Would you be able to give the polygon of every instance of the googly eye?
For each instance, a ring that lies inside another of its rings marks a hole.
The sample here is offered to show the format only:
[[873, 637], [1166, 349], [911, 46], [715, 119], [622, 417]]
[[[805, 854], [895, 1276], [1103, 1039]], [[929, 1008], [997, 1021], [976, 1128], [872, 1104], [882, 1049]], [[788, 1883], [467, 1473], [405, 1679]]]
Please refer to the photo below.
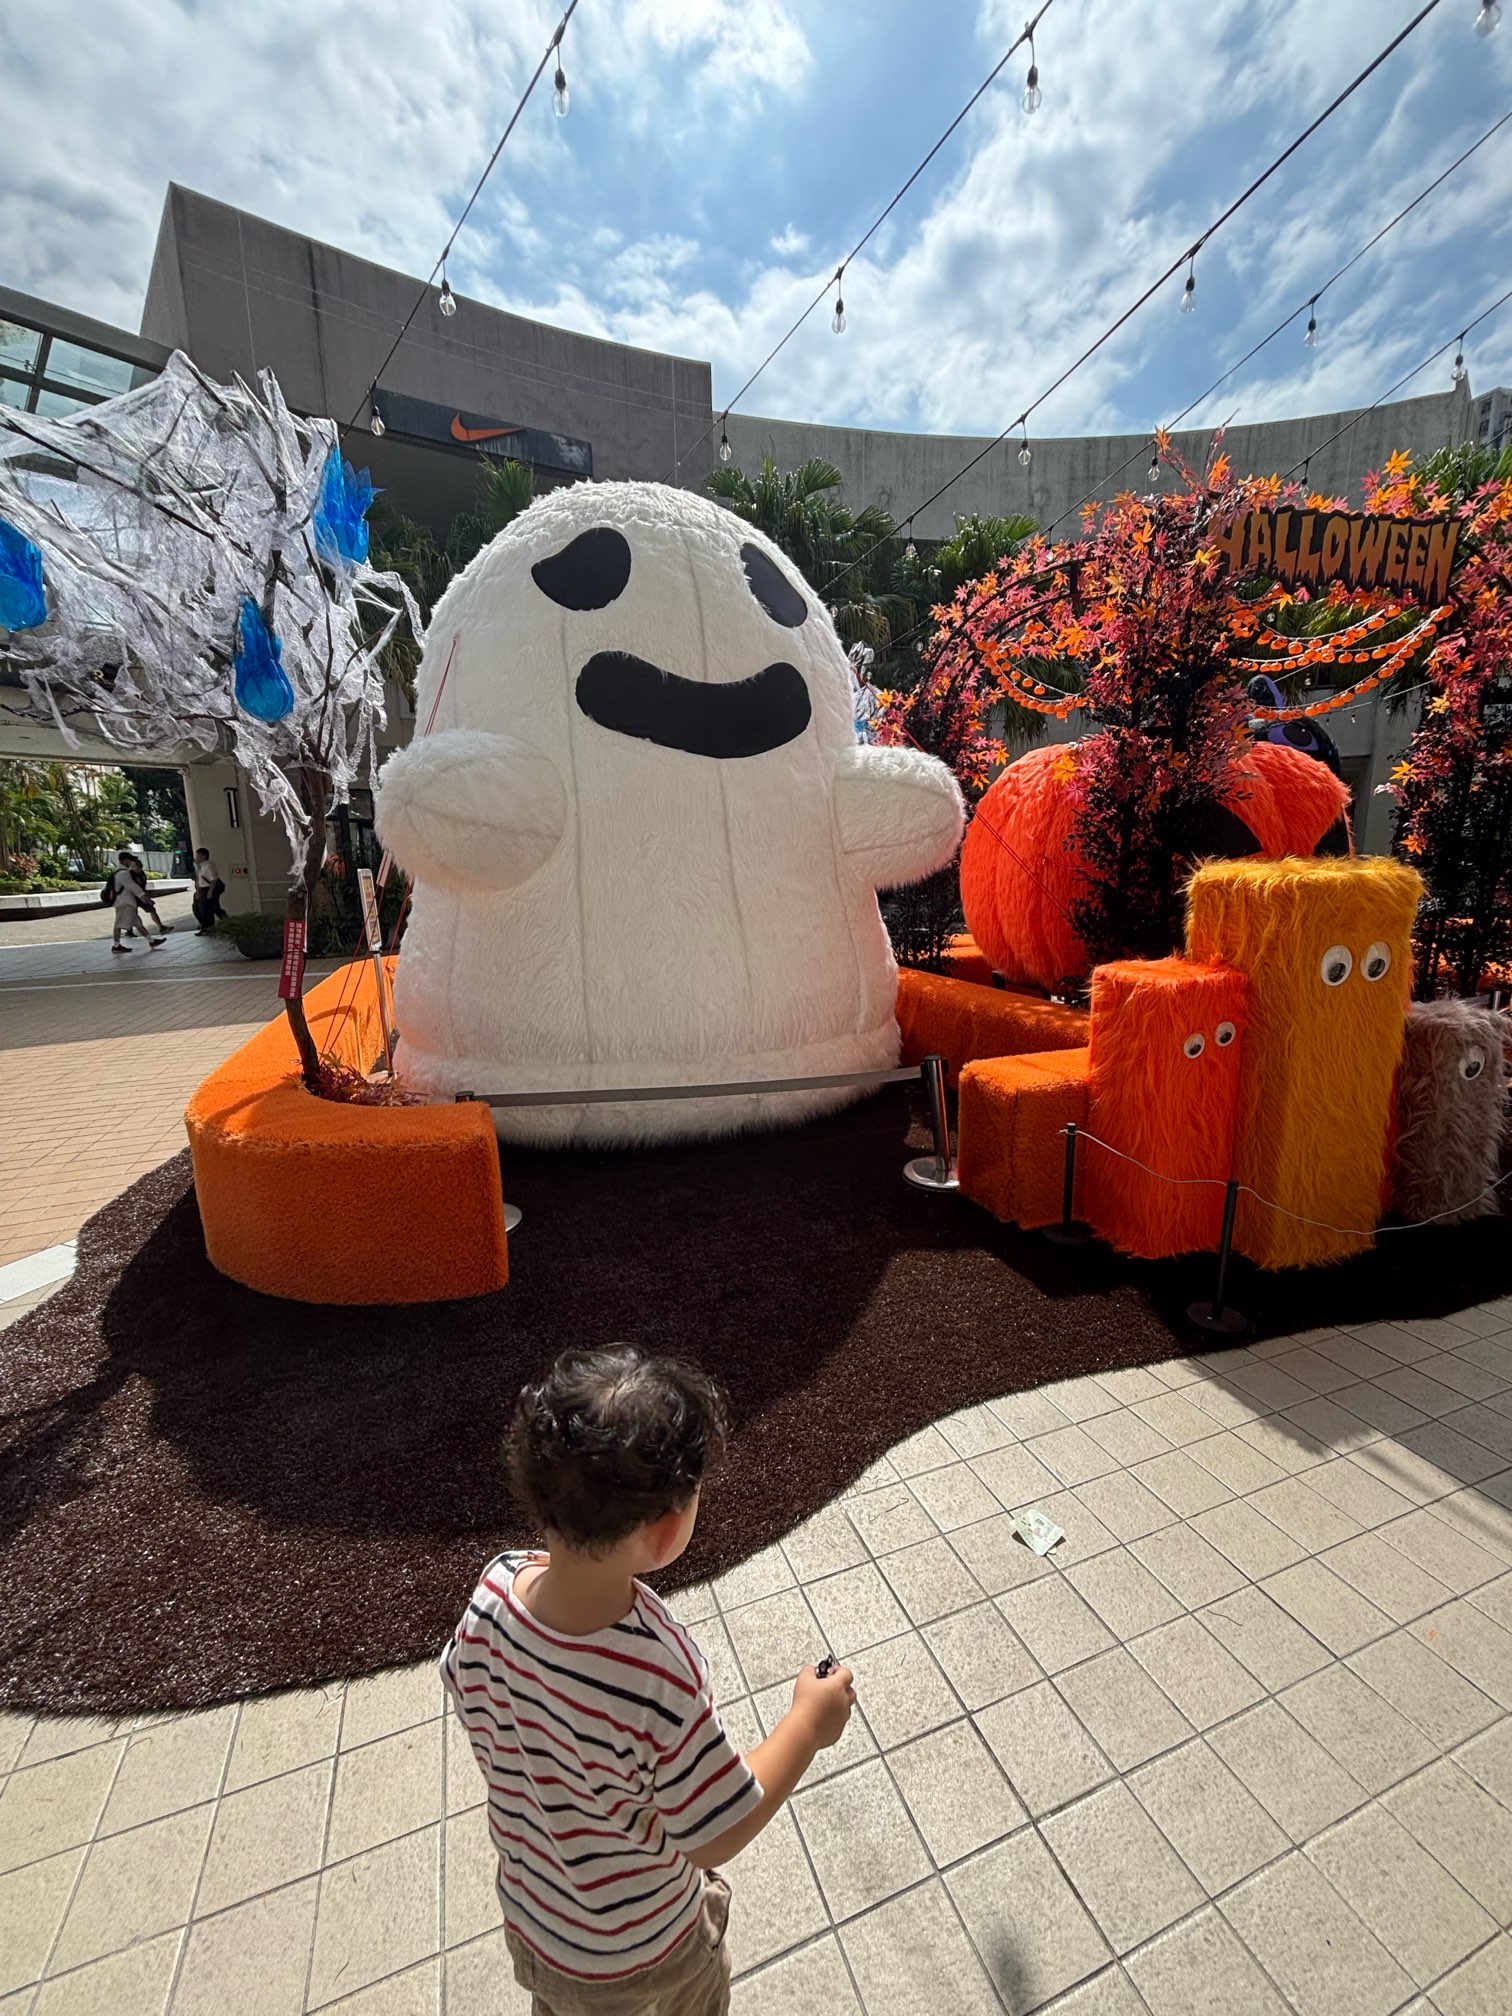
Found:
[[1218, 1047], [1225, 1048], [1231, 1045], [1234, 1041], [1237, 1033], [1235, 1025], [1230, 1021], [1224, 1021], [1219, 1023], [1215, 1032], [1215, 1040]]
[[1192, 1032], [1185, 1040], [1183, 1046], [1184, 1055], [1190, 1059], [1194, 1059], [1202, 1055], [1206, 1047], [1206, 1040], [1203, 1034], [1199, 1032]]
[[1353, 967], [1353, 957], [1348, 948], [1342, 945], [1330, 946], [1323, 956], [1320, 969], [1324, 984], [1330, 987], [1337, 987], [1347, 979]]
[[1471, 1049], [1466, 1052], [1461, 1061], [1460, 1067], [1462, 1078], [1472, 1081], [1481, 1077], [1485, 1067], [1485, 1054], [1478, 1049]]
[[1381, 979], [1389, 969], [1391, 962], [1390, 948], [1383, 941], [1375, 941], [1368, 947], [1362, 963], [1362, 971], [1365, 979], [1372, 982]]

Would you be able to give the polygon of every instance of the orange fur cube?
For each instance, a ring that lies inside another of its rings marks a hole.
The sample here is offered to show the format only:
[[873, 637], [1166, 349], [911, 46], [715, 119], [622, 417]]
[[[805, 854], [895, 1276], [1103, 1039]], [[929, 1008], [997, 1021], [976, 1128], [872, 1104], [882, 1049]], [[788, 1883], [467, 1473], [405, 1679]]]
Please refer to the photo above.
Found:
[[907, 969], [899, 972], [896, 1012], [902, 1036], [902, 1061], [915, 1064], [931, 1053], [945, 1057], [952, 1084], [964, 1064], [972, 1060], [1067, 1048], [1084, 1048], [1088, 1040], [1087, 1011], [1026, 994], [980, 986], [966, 980]]
[[1241, 1196], [1236, 1224], [1236, 1247], [1265, 1267], [1317, 1264], [1367, 1248], [1382, 1207], [1395, 1081], [1404, 1046], [1405, 1014], [1412, 978], [1411, 929], [1424, 885], [1415, 871], [1391, 859], [1373, 858], [1214, 862], [1196, 872], [1189, 887], [1187, 947], [1190, 957], [1236, 966], [1249, 980], [1234, 1174], [1282, 1211]]
[[[1124, 960], [1093, 970], [1088, 1130], [1117, 1155], [1093, 1143], [1086, 1148], [1084, 1174], [1077, 1187], [1083, 1215], [1098, 1234], [1124, 1253], [1148, 1259], [1217, 1247], [1233, 1153], [1247, 987], [1245, 976], [1230, 967], [1172, 957], [1154, 961]], [[1157, 1179], [1135, 1163], [1160, 1172]]]
[[1084, 1048], [983, 1059], [965, 1064], [960, 1074], [958, 1120], [958, 1173], [961, 1191], [1001, 1220], [1029, 1229], [1057, 1222], [1061, 1219], [1067, 1124], [1085, 1125], [1087, 1113], [1088, 1051]]

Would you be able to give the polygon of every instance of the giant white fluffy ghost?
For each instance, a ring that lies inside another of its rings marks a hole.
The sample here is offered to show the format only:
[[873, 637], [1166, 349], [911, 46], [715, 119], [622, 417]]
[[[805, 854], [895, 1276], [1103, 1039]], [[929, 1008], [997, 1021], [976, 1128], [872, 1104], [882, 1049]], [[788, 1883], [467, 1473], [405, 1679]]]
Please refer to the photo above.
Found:
[[[397, 1070], [408, 1083], [437, 1094], [728, 1082], [861, 1071], [897, 1062], [896, 971], [874, 891], [918, 878], [950, 860], [963, 830], [960, 794], [946, 766], [916, 750], [856, 745], [848, 664], [828, 614], [772, 542], [711, 499], [650, 483], [579, 484], [541, 498], [482, 552], [436, 606], [418, 679], [417, 718], [434, 726], [384, 767], [376, 812], [381, 836], [413, 880], [412, 913], [396, 978]], [[846, 1103], [852, 1092], [835, 1091], [498, 1109], [501, 1133], [525, 1143], [649, 1142], [794, 1121]]]

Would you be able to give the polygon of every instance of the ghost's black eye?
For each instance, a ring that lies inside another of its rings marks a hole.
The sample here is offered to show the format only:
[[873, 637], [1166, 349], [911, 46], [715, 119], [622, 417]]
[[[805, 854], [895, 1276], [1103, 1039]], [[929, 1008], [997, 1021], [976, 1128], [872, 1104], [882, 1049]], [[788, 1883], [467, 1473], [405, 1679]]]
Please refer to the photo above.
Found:
[[531, 570], [535, 582], [549, 598], [563, 608], [580, 611], [603, 608], [623, 594], [631, 573], [631, 550], [623, 534], [610, 527], [596, 527], [581, 534], [560, 551], [534, 564]]
[[771, 559], [753, 544], [747, 543], [740, 549], [746, 575], [753, 595], [769, 616], [783, 627], [794, 628], [806, 621], [807, 606], [801, 595]]

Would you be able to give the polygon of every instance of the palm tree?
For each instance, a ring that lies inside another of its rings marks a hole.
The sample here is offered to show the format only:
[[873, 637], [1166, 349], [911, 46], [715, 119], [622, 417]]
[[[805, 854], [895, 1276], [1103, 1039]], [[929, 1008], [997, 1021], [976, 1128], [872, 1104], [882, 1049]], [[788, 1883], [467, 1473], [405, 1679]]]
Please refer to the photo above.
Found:
[[929, 577], [933, 583], [932, 601], [948, 601], [961, 584], [980, 578], [1016, 552], [1019, 546], [1039, 529], [1035, 519], [1021, 514], [1007, 516], [972, 514], [956, 516], [953, 536], [939, 544], [929, 556]]
[[515, 518], [528, 508], [534, 497], [534, 475], [529, 465], [515, 460], [484, 457], [474, 509], [454, 517], [446, 541], [446, 554], [453, 569], [460, 571]]
[[854, 513], [842, 499], [843, 478], [835, 465], [820, 458], [809, 458], [790, 471], [780, 471], [771, 455], [765, 455], [755, 479], [733, 465], [716, 468], [705, 481], [710, 494], [769, 537], [789, 557], [830, 612], [844, 643], [866, 642], [881, 656], [916, 617], [911, 600], [897, 589], [892, 578], [898, 559], [897, 528], [890, 515], [874, 504]]
[[[412, 590], [426, 624], [455, 572], [461, 571], [501, 530], [530, 505], [534, 494], [534, 474], [527, 464], [483, 457], [474, 508], [453, 517], [443, 546], [428, 529], [380, 499], [369, 514], [371, 563], [399, 574]], [[420, 652], [407, 626], [399, 627], [386, 650], [387, 670], [412, 700]]]

